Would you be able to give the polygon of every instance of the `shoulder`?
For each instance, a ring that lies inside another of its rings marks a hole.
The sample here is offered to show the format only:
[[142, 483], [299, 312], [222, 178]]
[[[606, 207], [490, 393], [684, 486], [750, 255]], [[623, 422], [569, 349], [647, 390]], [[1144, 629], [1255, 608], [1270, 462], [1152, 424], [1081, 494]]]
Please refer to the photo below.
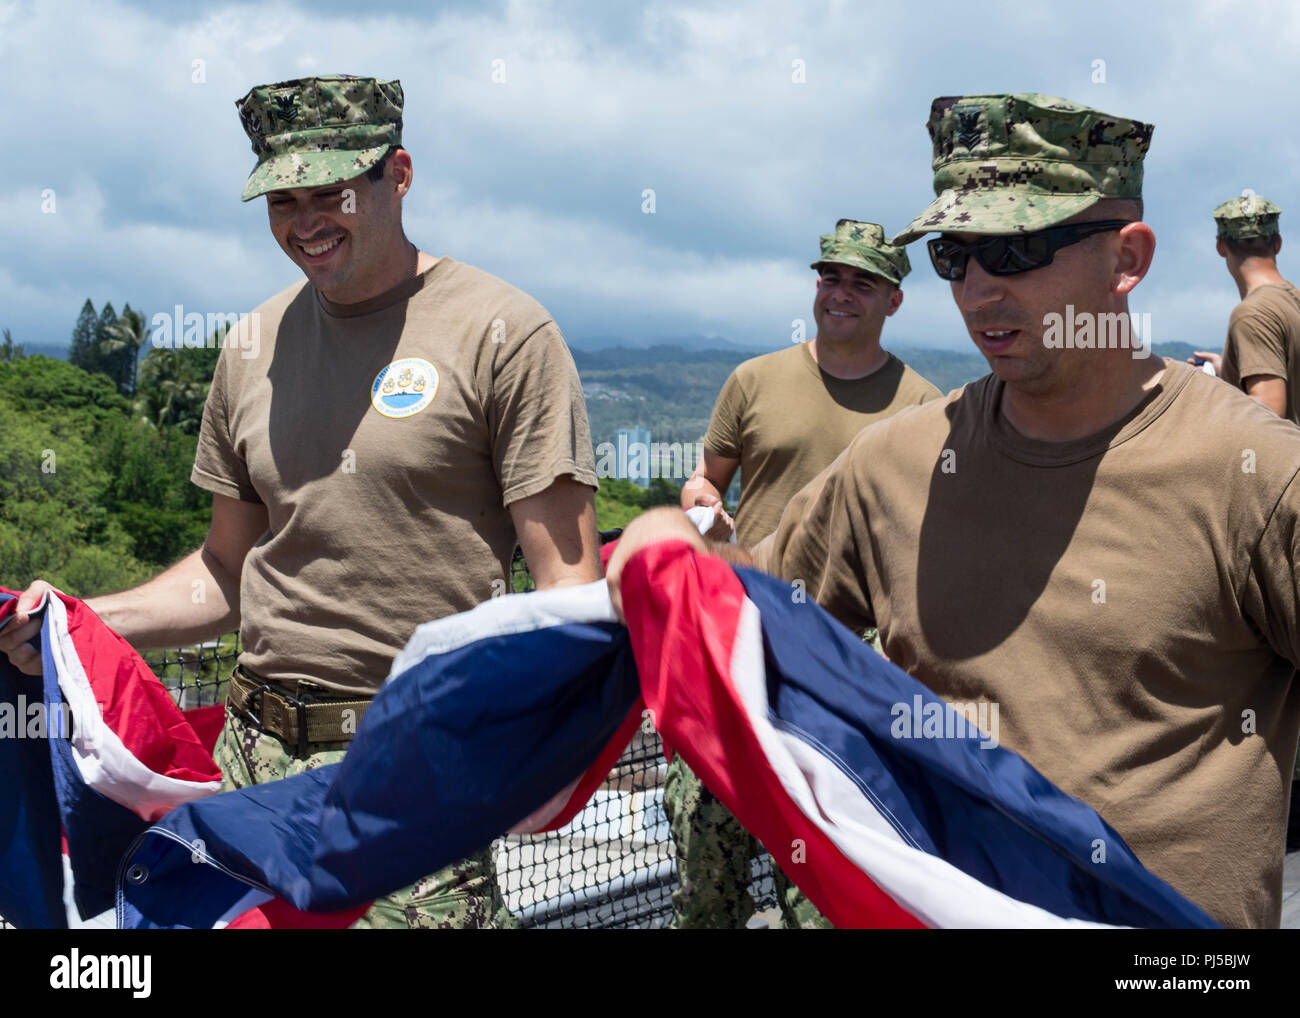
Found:
[[800, 368], [802, 360], [809, 357], [805, 344], [799, 344], [750, 358], [740, 363], [733, 371], [734, 376], [747, 380], [756, 380], [777, 375], [782, 375]]
[[992, 375], [987, 375], [949, 393], [904, 407], [889, 417], [869, 425], [859, 433], [849, 447], [851, 457], [867, 472], [880, 472], [884, 464], [894, 462], [910, 468], [919, 465], [928, 473], [932, 461], [956, 440], [954, 436], [978, 434], [982, 424], [981, 418], [992, 395]]
[[[1241, 391], [1182, 362], [1167, 360], [1164, 384], [1181, 386], [1168, 410], [1176, 415], [1178, 430], [1206, 456], [1226, 455], [1235, 460], [1244, 451], [1255, 451], [1260, 472], [1266, 467], [1289, 477], [1300, 468], [1300, 428], [1287, 419], [1281, 418]], [[1270, 455], [1261, 456], [1265, 449]]]
[[895, 355], [891, 353], [890, 358], [901, 366], [899, 385], [900, 395], [915, 395], [918, 401], [931, 401], [942, 396], [941, 390]]
[[422, 288], [413, 300], [435, 302], [458, 316], [480, 319], [487, 323], [499, 318], [511, 333], [522, 328], [526, 334], [554, 320], [545, 307], [529, 294], [494, 275], [469, 264], [445, 256], [436, 267], [432, 285]]
[[1293, 317], [1300, 313], [1300, 302], [1293, 288], [1268, 285], [1252, 290], [1239, 302], [1230, 314], [1230, 327], [1259, 322], [1270, 323], [1280, 322], [1284, 317]]
[[748, 398], [764, 385], [789, 379], [791, 373], [802, 369], [800, 359], [809, 356], [801, 344], [749, 358], [733, 368], [723, 387], [724, 392], [735, 393], [737, 389]]

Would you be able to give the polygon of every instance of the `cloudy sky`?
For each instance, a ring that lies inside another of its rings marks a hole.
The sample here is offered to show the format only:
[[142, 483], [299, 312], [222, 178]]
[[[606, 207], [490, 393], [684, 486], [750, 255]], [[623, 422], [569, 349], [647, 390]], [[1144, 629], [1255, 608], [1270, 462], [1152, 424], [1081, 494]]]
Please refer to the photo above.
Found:
[[[321, 72], [400, 78], [406, 94], [405, 138], [417, 175], [404, 212], [408, 235], [425, 250], [475, 264], [527, 290], [547, 305], [572, 343], [581, 346], [662, 341], [772, 349], [789, 342], [792, 318], [810, 318], [817, 238], [841, 217], [880, 221], [892, 234], [932, 197], [926, 117], [933, 96], [1029, 90], [1054, 94], [1156, 124], [1146, 177], [1146, 217], [1159, 237], [1155, 263], [1130, 308], [1151, 313], [1155, 338], [1218, 347], [1236, 292], [1213, 249], [1211, 207], [1249, 187], [1283, 207], [1282, 229], [1300, 220], [1300, 141], [1295, 101], [1300, 94], [1300, 5], [1260, 2], [906, 3], [840, 2], [611, 3], [606, 0], [421, 3], [393, 0], [382, 15], [361, 14], [355, 2], [0, 2], [0, 72], [5, 159], [0, 160], [0, 321], [20, 342], [65, 344], [84, 298], [139, 308], [245, 312], [301, 276], [270, 238], [262, 198], [244, 206], [238, 196], [254, 160], [233, 105], [252, 85]], [[949, 294], [916, 244], [903, 310], [886, 327], [887, 346], [970, 347]], [[655, 214], [642, 213], [644, 189], [655, 190]], [[1300, 278], [1287, 245], [1281, 271]], [[54, 191], [55, 212], [41, 211], [45, 190]]]

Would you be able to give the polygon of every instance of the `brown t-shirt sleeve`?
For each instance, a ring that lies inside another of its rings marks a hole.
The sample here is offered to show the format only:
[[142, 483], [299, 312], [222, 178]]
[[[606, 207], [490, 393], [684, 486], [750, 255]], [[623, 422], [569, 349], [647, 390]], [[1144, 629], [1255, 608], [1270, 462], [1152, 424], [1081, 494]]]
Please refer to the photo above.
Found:
[[742, 457], [741, 431], [746, 402], [746, 397], [737, 371], [733, 371], [725, 383], [717, 399], [703, 443], [707, 451], [721, 457], [738, 460]]
[[488, 411], [493, 460], [502, 491], [504, 506], [544, 491], [559, 477], [569, 476], [593, 488], [598, 487], [586, 408], [576, 367], [556, 325], [549, 320], [517, 342], [500, 344], [493, 376]]
[[1252, 306], [1238, 306], [1229, 318], [1228, 344], [1235, 349], [1238, 375], [1241, 380], [1257, 375], [1274, 376], [1286, 379], [1288, 374], [1285, 328], [1270, 310], [1260, 304]]
[[235, 449], [228, 416], [230, 378], [227, 364], [232, 352], [237, 353], [239, 348], [230, 346], [221, 351], [205, 403], [191, 480], [198, 487], [242, 501], [258, 503], [262, 501], [253, 485], [245, 462]]
[[1259, 629], [1274, 652], [1300, 669], [1300, 578], [1297, 574], [1297, 564], [1300, 560], [1300, 474], [1296, 474], [1287, 486], [1268, 520], [1250, 562], [1242, 593], [1243, 611]]
[[807, 596], [827, 610], [833, 617], [856, 632], [875, 625], [863, 561], [870, 548], [865, 512], [859, 489], [861, 479], [855, 465], [862, 447], [859, 435], [839, 457], [795, 495], [783, 513], [776, 530], [756, 546], [752, 552], [757, 568], [791, 582], [802, 581]]

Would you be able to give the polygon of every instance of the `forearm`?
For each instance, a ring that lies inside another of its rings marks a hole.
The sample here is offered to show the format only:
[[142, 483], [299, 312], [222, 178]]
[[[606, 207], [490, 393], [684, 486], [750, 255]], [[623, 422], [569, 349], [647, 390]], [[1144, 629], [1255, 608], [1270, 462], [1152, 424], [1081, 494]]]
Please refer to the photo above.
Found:
[[683, 484], [680, 497], [681, 508], [688, 509], [700, 504], [708, 505], [722, 500], [722, 494], [708, 477], [698, 471]]
[[203, 546], [152, 580], [126, 591], [90, 599], [86, 603], [110, 627], [138, 649], [184, 646], [217, 637], [236, 628], [239, 621], [239, 577], [230, 575], [211, 552]]

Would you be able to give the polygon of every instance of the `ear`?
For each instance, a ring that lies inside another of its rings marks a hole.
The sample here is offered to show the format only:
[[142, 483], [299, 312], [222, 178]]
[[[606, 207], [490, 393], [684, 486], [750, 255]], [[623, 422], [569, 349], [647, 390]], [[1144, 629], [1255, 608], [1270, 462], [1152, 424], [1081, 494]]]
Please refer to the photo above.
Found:
[[1156, 237], [1148, 224], [1139, 221], [1130, 223], [1118, 232], [1119, 244], [1113, 272], [1111, 290], [1118, 295], [1125, 295], [1135, 288], [1148, 272], [1155, 251]]
[[1282, 242], [1280, 234], [1279, 234], [1274, 237], [1273, 253], [1275, 258], [1280, 251]]
[[1216, 250], [1219, 255], [1220, 256], [1226, 259], [1229, 254], [1223, 239], [1221, 237], [1216, 239]]
[[892, 316], [902, 304], [904, 298], [904, 294], [901, 288], [896, 285], [890, 297], [888, 309], [886, 313], [886, 317]]
[[413, 164], [409, 153], [404, 149], [397, 149], [392, 155], [386, 168], [385, 176], [386, 180], [391, 180], [395, 186], [397, 198], [401, 198], [409, 191], [413, 180]]

